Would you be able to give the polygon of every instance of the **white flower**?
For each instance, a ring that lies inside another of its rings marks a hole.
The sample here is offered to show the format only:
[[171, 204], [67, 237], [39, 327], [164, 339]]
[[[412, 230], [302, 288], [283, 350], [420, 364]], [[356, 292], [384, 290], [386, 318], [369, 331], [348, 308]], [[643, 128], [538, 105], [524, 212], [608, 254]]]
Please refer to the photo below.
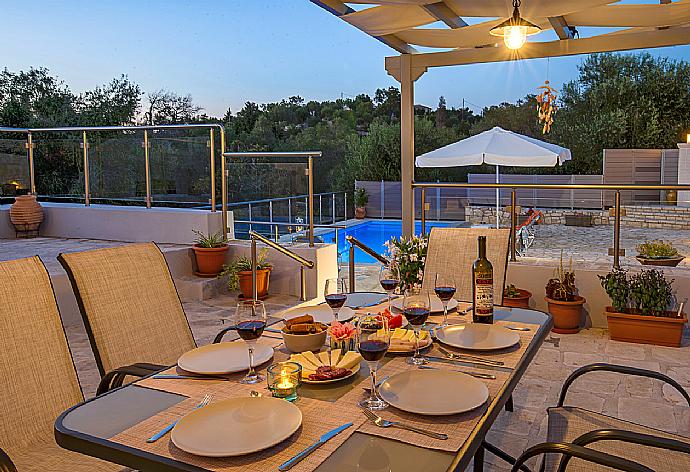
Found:
[[410, 255], [410, 261], [412, 262], [416, 262], [418, 258], [417, 255], [418, 254], [413, 253], [411, 254]]

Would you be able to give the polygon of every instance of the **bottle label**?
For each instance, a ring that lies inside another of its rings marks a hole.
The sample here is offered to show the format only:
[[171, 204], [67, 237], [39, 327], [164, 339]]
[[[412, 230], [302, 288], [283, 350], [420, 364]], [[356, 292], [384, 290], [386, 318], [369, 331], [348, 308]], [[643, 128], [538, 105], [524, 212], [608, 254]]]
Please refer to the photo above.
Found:
[[475, 280], [475, 314], [478, 316], [489, 316], [493, 314], [493, 278], [481, 278], [477, 277]]

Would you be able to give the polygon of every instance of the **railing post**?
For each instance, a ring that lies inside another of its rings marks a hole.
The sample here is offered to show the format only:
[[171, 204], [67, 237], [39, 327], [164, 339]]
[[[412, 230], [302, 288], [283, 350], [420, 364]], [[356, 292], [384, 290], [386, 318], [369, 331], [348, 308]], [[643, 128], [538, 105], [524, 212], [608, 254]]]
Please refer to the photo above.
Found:
[[307, 300], [306, 293], [306, 276], [305, 267], [304, 265], [300, 265], [300, 301], [305, 301]]
[[308, 159], [308, 204], [309, 226], [309, 246], [314, 248], [314, 223], [313, 219], [314, 215], [313, 201], [314, 197], [313, 178], [313, 157], [309, 156]]
[[615, 209], [614, 232], [613, 261], [613, 266], [616, 270], [620, 268], [620, 263], [619, 259], [620, 253], [620, 219], [621, 215], [620, 202], [620, 190], [616, 190], [614, 204]]
[[32, 194], [36, 195], [35, 178], [34, 161], [33, 152], [34, 146], [32, 138], [32, 133], [28, 131], [27, 136], [27, 141], [26, 145], [27, 151], [29, 168], [30, 184], [30, 190]]
[[323, 222], [322, 217], [322, 194], [319, 194], [319, 224], [321, 224]]
[[273, 201], [269, 201], [269, 222], [273, 222]]
[[288, 223], [292, 223], [292, 216], [291, 201], [291, 197], [288, 197]]
[[381, 219], [385, 219], [385, 212], [384, 208], [385, 204], [385, 184], [384, 180], [381, 180], [380, 187], [380, 215]]
[[252, 273], [252, 296], [254, 301], [258, 300], [257, 274], [257, 245], [256, 240], [253, 236], [251, 239], [251, 251]]
[[210, 149], [210, 167], [211, 173], [210, 177], [211, 193], [211, 212], [216, 212], [216, 204], [215, 181], [215, 159], [214, 130], [212, 127], [210, 130], [210, 137], [209, 141]]
[[[436, 210], [437, 217], [437, 221], [440, 221], [441, 217], [441, 188], [437, 186], [436, 191], [437, 195], [436, 196], [436, 200], [437, 212]], [[439, 183], [438, 179], [436, 183]]]
[[334, 225], [336, 222], [336, 202], [335, 193], [336, 192], [332, 193], [332, 221]]
[[517, 224], [516, 191], [513, 187], [511, 190], [511, 227], [510, 250], [510, 258], [511, 262], [516, 262], [516, 230]]
[[224, 156], [225, 150], [225, 132], [222, 126], [219, 128], [221, 141], [221, 184], [222, 218], [223, 234], [227, 236], [228, 228], [228, 217], [227, 213], [228, 209], [227, 200], [227, 179], [228, 177], [226, 167], [226, 157]]
[[151, 208], [151, 181], [150, 164], [149, 147], [148, 134], [148, 130], [144, 130], [144, 140], [143, 144], [145, 155], [145, 175], [146, 197], [146, 208]]
[[279, 241], [279, 236], [280, 238], [279, 231], [279, 227], [277, 224], [274, 226], [275, 230], [275, 240], [277, 244]]
[[252, 204], [250, 203], [248, 204], [248, 208], [249, 224], [249, 231], [253, 230], [252, 229]]
[[344, 194], [344, 220], [347, 220], [347, 214], [348, 216], [347, 209], [348, 211], [347, 202], [347, 191], [345, 191]]
[[84, 189], [85, 191], [84, 196], [85, 206], [90, 206], [90, 195], [89, 172], [89, 166], [88, 143], [87, 138], [86, 131], [83, 131], [82, 134], [83, 157], [84, 177]]
[[355, 248], [353, 243], [349, 242], [350, 246], [349, 253], [349, 276], [350, 292], [356, 292], [355, 285]]
[[[421, 188], [421, 234], [423, 237], [426, 233], [426, 188]], [[414, 228], [413, 231], [414, 233]]]

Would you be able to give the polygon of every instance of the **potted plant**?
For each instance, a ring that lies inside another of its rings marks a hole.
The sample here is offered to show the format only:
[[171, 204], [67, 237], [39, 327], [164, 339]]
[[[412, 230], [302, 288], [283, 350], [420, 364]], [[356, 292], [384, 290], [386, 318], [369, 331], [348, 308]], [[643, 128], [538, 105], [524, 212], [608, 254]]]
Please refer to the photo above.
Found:
[[532, 295], [532, 293], [524, 289], [517, 288], [512, 283], [506, 287], [504, 291], [503, 304], [504, 306], [520, 308], [529, 308], [529, 301]]
[[422, 283], [424, 266], [427, 252], [428, 242], [426, 236], [420, 236], [414, 235], [408, 238], [404, 237], [397, 238], [393, 237], [384, 243], [386, 247], [386, 256], [390, 262], [389, 267], [393, 270], [397, 272], [400, 281], [399, 288], [402, 293], [411, 287]]
[[192, 247], [194, 252], [198, 270], [194, 274], [203, 277], [216, 277], [222, 269], [225, 259], [226, 254], [229, 249], [226, 238], [221, 231], [213, 234], [205, 234], [194, 229], [194, 232], [197, 236]]
[[365, 188], [361, 187], [356, 187], [354, 193], [355, 218], [360, 219], [365, 218], [366, 214], [366, 206], [368, 203], [368, 194]]
[[653, 269], [644, 269], [637, 274], [629, 276], [625, 270], [615, 269], [604, 276], [599, 276], [601, 284], [611, 299], [612, 305], [606, 308], [607, 321], [611, 340], [679, 347], [681, 343], [683, 328], [688, 319], [684, 312], [668, 310], [676, 303], [672, 288], [673, 280], [667, 280], [661, 271]]
[[654, 240], [652, 241], [647, 241], [637, 246], [638, 255], [635, 257], [641, 264], [646, 265], [665, 266], [674, 267], [678, 265], [684, 258], [671, 243], [660, 240]]
[[556, 277], [549, 280], [546, 286], [546, 295], [545, 299], [548, 305], [548, 311], [552, 315], [554, 322], [554, 327], [551, 331], [562, 334], [574, 334], [579, 332], [583, 305], [586, 301], [584, 297], [579, 296], [575, 283], [575, 275], [572, 269], [572, 257], [570, 261], [570, 267], [568, 271], [565, 270], [563, 264], [563, 255], [561, 251], [560, 265], [556, 273]]
[[[233, 292], [239, 289], [241, 292], [240, 298], [250, 299], [253, 297], [252, 288], [252, 262], [250, 258], [245, 257], [241, 257], [228, 265], [224, 265], [219, 277], [228, 276], [227, 287], [229, 291]], [[270, 278], [270, 272], [273, 267], [268, 258], [268, 249], [261, 249], [257, 256], [257, 297], [264, 298], [268, 295], [268, 291]]]

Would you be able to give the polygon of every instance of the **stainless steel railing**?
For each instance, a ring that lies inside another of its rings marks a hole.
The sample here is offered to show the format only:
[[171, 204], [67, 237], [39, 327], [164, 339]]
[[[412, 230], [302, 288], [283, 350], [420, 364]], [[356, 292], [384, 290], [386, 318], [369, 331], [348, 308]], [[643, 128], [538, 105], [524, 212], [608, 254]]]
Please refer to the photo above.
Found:
[[[272, 228], [270, 232], [275, 242], [279, 242], [280, 238], [279, 231], [278, 232], [279, 227], [297, 228], [299, 225], [294, 223], [269, 221], [270, 222], [263, 221], [241, 220], [235, 220], [234, 224], [249, 224], [249, 231], [252, 231], [251, 225], [269, 226]], [[335, 243], [337, 244], [339, 237], [339, 230], [345, 229], [348, 227], [344, 225], [326, 224], [315, 224], [313, 228], [329, 228], [335, 230]]]
[[[215, 138], [214, 133], [217, 129], [220, 136], [220, 147], [222, 156], [225, 151], [225, 130], [221, 124], [209, 123], [200, 123], [196, 124], [147, 125], [129, 126], [96, 126], [74, 127], [28, 128], [22, 128], [0, 127], [0, 132], [26, 134], [26, 141], [27, 157], [29, 162], [30, 188], [32, 194], [36, 194], [36, 180], [34, 166], [34, 149], [36, 144], [33, 139], [34, 134], [67, 132], [80, 132], [82, 140], [81, 146], [83, 150], [82, 155], [84, 171], [84, 206], [90, 206], [91, 195], [90, 190], [89, 153], [89, 143], [87, 133], [115, 131], [143, 131], [144, 137], [143, 145], [144, 149], [146, 190], [146, 207], [150, 209], [152, 205], [151, 186], [151, 177], [149, 153], [149, 131], [172, 129], [208, 129], [210, 144], [210, 178], [211, 212], [216, 212], [215, 167]], [[227, 229], [227, 181], [223, 177], [221, 194], [222, 226]], [[224, 157], [221, 161], [221, 175], [226, 176], [226, 165]]]
[[389, 265], [389, 260], [383, 256], [379, 254], [374, 250], [351, 235], [347, 235], [346, 240], [350, 243], [349, 258], [349, 279], [350, 291], [352, 292], [356, 291], [355, 288], [355, 248], [358, 248], [384, 265]]
[[257, 240], [300, 263], [300, 301], [306, 301], [306, 278], [305, 267], [311, 269], [314, 267], [314, 262], [306, 259], [292, 251], [273, 241], [253, 231], [250, 231], [251, 243], [252, 278], [252, 292], [253, 300], [258, 300], [257, 273], [257, 264], [258, 260], [257, 253]]

